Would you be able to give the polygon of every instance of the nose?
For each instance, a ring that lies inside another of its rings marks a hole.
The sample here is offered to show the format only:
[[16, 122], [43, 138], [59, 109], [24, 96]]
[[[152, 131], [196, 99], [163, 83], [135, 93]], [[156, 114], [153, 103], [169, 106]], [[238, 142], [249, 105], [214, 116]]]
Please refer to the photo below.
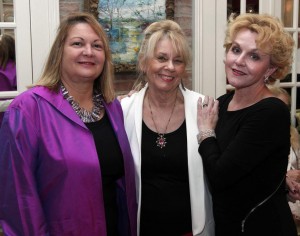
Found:
[[91, 45], [87, 45], [84, 47], [83, 54], [83, 55], [88, 56], [92, 56], [93, 54], [92, 48]]
[[240, 66], [245, 65], [245, 58], [243, 54], [241, 54], [236, 58], [235, 63], [238, 65], [242, 65]]
[[174, 70], [175, 67], [174, 64], [172, 60], [168, 60], [166, 66], [166, 68], [170, 70]]

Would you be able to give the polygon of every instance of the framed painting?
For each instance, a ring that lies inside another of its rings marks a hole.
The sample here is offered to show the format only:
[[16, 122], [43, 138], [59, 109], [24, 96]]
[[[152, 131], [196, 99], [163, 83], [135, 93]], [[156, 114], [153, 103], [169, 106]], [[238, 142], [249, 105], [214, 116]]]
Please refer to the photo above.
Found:
[[86, 8], [96, 17], [107, 33], [110, 43], [110, 47], [115, 67], [115, 72], [131, 72], [135, 71], [136, 62], [137, 56], [142, 38], [142, 32], [148, 25], [155, 21], [163, 19], [174, 19], [174, 0], [86, 0]]

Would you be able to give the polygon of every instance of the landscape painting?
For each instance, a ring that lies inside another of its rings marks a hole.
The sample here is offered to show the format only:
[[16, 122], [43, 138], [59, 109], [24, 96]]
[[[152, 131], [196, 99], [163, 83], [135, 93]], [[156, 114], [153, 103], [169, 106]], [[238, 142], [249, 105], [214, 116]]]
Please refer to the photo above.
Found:
[[110, 47], [111, 49], [116, 72], [134, 71], [141, 41], [142, 39], [142, 32], [148, 25], [155, 21], [162, 19], [166, 19], [166, 4], [165, 0], [99, 0], [98, 5], [98, 19], [99, 21], [106, 31], [110, 41]]

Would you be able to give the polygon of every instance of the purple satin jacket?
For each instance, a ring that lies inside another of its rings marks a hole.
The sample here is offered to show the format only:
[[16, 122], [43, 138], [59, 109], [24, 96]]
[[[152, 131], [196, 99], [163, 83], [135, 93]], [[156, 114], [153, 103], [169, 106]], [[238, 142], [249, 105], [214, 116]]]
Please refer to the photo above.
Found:
[[[0, 132], [0, 223], [5, 235], [30, 236], [44, 235], [85, 236], [106, 236], [106, 228], [100, 165], [92, 133], [88, 129], [61, 94], [51, 91], [44, 87], [36, 87], [26, 91], [14, 99], [5, 114]], [[127, 136], [124, 128], [122, 111], [119, 102], [116, 100], [109, 104], [104, 104], [107, 113], [119, 143], [124, 159], [125, 176], [118, 181], [117, 188], [120, 224], [122, 235], [136, 236], [136, 198], [133, 161]]]

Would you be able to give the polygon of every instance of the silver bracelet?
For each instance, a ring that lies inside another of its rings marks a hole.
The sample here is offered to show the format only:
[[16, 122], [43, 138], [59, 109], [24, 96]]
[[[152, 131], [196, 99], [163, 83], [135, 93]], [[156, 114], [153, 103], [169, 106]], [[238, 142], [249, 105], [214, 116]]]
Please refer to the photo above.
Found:
[[206, 129], [208, 130], [200, 131], [197, 135], [198, 144], [200, 145], [201, 142], [205, 139], [209, 137], [213, 137], [217, 138], [216, 137], [215, 131], [211, 129]]

